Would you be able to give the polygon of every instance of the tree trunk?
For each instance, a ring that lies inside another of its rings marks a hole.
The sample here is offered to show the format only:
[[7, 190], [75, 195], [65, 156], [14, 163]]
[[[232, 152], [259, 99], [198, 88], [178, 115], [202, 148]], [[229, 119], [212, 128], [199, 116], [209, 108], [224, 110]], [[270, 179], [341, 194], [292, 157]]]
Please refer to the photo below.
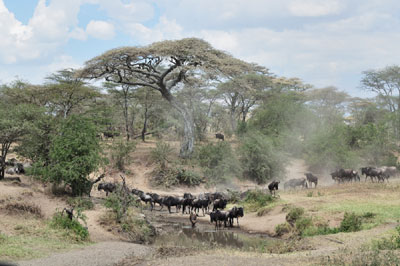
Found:
[[142, 133], [142, 141], [145, 142], [145, 135], [147, 131], [147, 121], [148, 117], [147, 112], [148, 114], [148, 109], [146, 105], [144, 115], [144, 120], [142, 132], [141, 135]]
[[180, 150], [180, 157], [183, 158], [190, 158], [194, 150], [194, 142], [195, 138], [194, 129], [194, 122], [192, 113], [191, 113], [185, 105], [178, 102], [174, 97], [171, 97], [167, 100], [169, 100], [171, 104], [182, 116], [184, 124], [184, 137]]

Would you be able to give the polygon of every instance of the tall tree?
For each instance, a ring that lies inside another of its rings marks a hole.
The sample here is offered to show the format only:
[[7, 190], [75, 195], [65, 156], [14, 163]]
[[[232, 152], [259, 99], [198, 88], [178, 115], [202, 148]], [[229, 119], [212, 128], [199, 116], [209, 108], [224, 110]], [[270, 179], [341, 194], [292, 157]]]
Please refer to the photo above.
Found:
[[48, 96], [50, 97], [48, 105], [52, 110], [50, 110], [60, 116], [65, 118], [70, 115], [73, 110], [77, 110], [83, 104], [87, 104], [88, 100], [94, 99], [100, 96], [99, 92], [94, 88], [86, 84], [82, 78], [76, 77], [75, 70], [71, 69], [65, 69], [58, 72], [47, 77], [47, 84], [46, 82], [47, 92]]
[[168, 101], [180, 114], [184, 123], [184, 139], [181, 146], [180, 152], [180, 156], [184, 158], [190, 157], [193, 152], [194, 146], [194, 125], [192, 113], [188, 110], [187, 106], [176, 98], [173, 91], [185, 86], [189, 79], [193, 77], [207, 76], [208, 79], [220, 80], [224, 78], [242, 73], [250, 72], [254, 70], [255, 66], [234, 58], [222, 51], [215, 49], [209, 44], [202, 40], [194, 38], [181, 39], [183, 40], [157, 42], [148, 46], [140, 47], [126, 47], [114, 49], [107, 52], [86, 62], [85, 66], [80, 72], [80, 77], [91, 79], [95, 79], [104, 78], [108, 81], [133, 86], [141, 86], [159, 91], [164, 99]]

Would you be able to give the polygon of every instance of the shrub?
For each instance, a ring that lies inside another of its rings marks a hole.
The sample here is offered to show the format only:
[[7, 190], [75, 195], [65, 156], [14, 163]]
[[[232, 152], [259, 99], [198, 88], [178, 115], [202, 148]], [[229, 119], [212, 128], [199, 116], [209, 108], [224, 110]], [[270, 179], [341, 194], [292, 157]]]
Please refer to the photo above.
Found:
[[[89, 234], [88, 229], [84, 227], [80, 224], [78, 220], [74, 219], [70, 219], [61, 212], [56, 212], [53, 216], [52, 221], [51, 219], [50, 225], [51, 227], [65, 230], [65, 236], [69, 237], [78, 242], [88, 240], [89, 236]], [[84, 222], [85, 218], [82, 214], [81, 214], [79, 210], [78, 211], [78, 219], [82, 219]]]
[[160, 141], [159, 143], [158, 141], [155, 148], [151, 150], [151, 159], [156, 163], [160, 165], [160, 167], [162, 170], [166, 168], [168, 162], [169, 163], [170, 162], [169, 157], [169, 156], [172, 152], [172, 150], [171, 146], [167, 143]]
[[354, 213], [350, 213], [346, 212], [344, 215], [344, 218], [341, 223], [339, 229], [340, 232], [355, 232], [361, 230], [362, 221], [359, 215], [357, 215]]
[[229, 143], [220, 141], [220, 142], [207, 144], [198, 148], [196, 155], [200, 165], [203, 169], [204, 174], [209, 178], [212, 183], [218, 183], [226, 181], [233, 177], [240, 172], [239, 164], [235, 156]]
[[179, 185], [196, 186], [204, 182], [205, 182], [204, 178], [195, 172], [181, 168], [175, 167], [168, 167], [163, 168], [159, 167], [154, 170], [153, 175], [152, 181], [155, 185], [159, 186], [168, 187]]
[[80, 197], [73, 197], [67, 199], [67, 203], [72, 207], [76, 209], [78, 208], [84, 210], [90, 210], [94, 208], [94, 205], [91, 199], [90, 198]]
[[44, 216], [40, 207], [32, 203], [22, 202], [10, 202], [5, 205], [4, 209], [6, 210], [8, 214], [22, 214], [20, 215], [28, 214], [41, 218]]
[[296, 220], [295, 225], [297, 231], [301, 236], [305, 230], [310, 227], [313, 226], [312, 219], [308, 217], [300, 217], [300, 218]]
[[136, 142], [130, 141], [126, 141], [122, 138], [118, 138], [117, 140], [112, 143], [111, 150], [111, 160], [113, 167], [123, 172], [125, 171], [125, 166], [131, 162], [132, 158], [130, 154], [135, 150], [136, 146]]
[[44, 174], [43, 178], [56, 185], [65, 184], [70, 186], [74, 196], [85, 194], [89, 194], [93, 184], [88, 177], [89, 174], [97, 170], [103, 160], [100, 154], [101, 148], [97, 136], [97, 130], [94, 124], [88, 119], [74, 115], [72, 115], [63, 122], [60, 129], [53, 139], [50, 149], [50, 164], [37, 173]]
[[286, 221], [293, 226], [294, 226], [296, 222], [304, 213], [304, 209], [300, 207], [292, 207], [289, 212], [286, 216]]
[[268, 194], [260, 190], [252, 190], [248, 192], [246, 197], [244, 201], [249, 205], [250, 210], [254, 210], [256, 211], [261, 208], [266, 206], [269, 203], [274, 201], [274, 199], [268, 192]]
[[266, 183], [270, 179], [282, 176], [284, 172], [283, 158], [274, 145], [271, 139], [258, 133], [252, 133], [245, 136], [242, 141], [242, 145], [240, 146], [241, 162], [243, 170], [243, 177], [249, 179], [253, 180], [260, 184]]
[[290, 232], [291, 230], [291, 226], [287, 222], [285, 223], [280, 224], [275, 227], [275, 232], [276, 236], [281, 236], [285, 234]]
[[372, 244], [373, 248], [375, 248], [381, 250], [392, 250], [399, 249], [400, 247], [400, 226], [397, 226], [396, 229], [396, 233], [392, 236], [389, 238], [385, 238], [375, 241], [374, 240]]

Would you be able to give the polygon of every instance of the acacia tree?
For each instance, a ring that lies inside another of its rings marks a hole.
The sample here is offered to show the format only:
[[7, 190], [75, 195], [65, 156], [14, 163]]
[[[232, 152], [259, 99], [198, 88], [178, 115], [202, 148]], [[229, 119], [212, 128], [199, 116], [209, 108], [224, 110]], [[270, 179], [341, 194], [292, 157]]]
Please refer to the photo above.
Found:
[[47, 104], [51, 111], [56, 113], [62, 117], [65, 118], [70, 115], [73, 110], [77, 110], [79, 106], [83, 104], [87, 104], [88, 100], [96, 98], [100, 95], [96, 89], [87, 85], [82, 78], [76, 77], [75, 70], [71, 69], [65, 69], [46, 77], [46, 90], [49, 100]]
[[185, 104], [177, 99], [173, 91], [184, 87], [191, 77], [198, 77], [205, 76], [209, 79], [220, 80], [257, 69], [253, 64], [249, 64], [235, 58], [222, 51], [215, 49], [208, 43], [200, 39], [194, 38], [187, 38], [182, 40], [157, 42], [148, 46], [140, 47], [126, 47], [114, 49], [107, 52], [86, 62], [84, 67], [80, 72], [80, 77], [91, 79], [96, 79], [103, 78], [107, 81], [133, 86], [141, 86], [159, 91], [164, 99], [168, 101], [180, 114], [184, 123], [184, 137], [180, 151], [180, 156], [184, 158], [190, 157], [193, 152], [194, 146], [194, 128], [193, 115]]

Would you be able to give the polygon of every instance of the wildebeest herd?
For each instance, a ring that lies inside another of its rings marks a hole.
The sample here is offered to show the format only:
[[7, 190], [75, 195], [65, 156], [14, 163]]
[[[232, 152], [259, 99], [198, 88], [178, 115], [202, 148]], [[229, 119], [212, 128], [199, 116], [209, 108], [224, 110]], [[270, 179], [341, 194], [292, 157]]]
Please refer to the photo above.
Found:
[[[195, 196], [190, 193], [184, 193], [183, 196], [161, 195], [154, 193], [145, 193], [144, 191], [134, 188], [130, 192], [137, 197], [137, 200], [149, 205], [152, 212], [157, 203], [160, 208], [157, 210], [160, 211], [165, 207], [167, 207], [169, 213], [172, 213], [170, 208], [175, 207], [175, 212], [177, 213], [181, 211], [184, 214], [189, 214], [189, 218], [194, 228], [196, 222], [196, 218], [200, 213], [200, 208], [202, 211], [202, 215], [209, 214], [211, 223], [215, 223], [216, 228], [221, 227], [223, 222], [225, 228], [228, 226], [233, 227], [234, 218], [236, 218], [239, 227], [239, 217], [244, 217], [244, 211], [243, 207], [233, 206], [230, 210], [224, 211], [229, 200], [225, 194], [220, 192], [208, 193], [202, 193], [196, 196]], [[104, 190], [107, 195], [115, 190], [117, 186], [113, 183], [100, 183], [97, 190]]]
[[[393, 166], [392, 167], [386, 166], [381, 167], [363, 167], [360, 169], [361, 173], [361, 177], [365, 175], [365, 181], [369, 179], [373, 182], [381, 182], [388, 181], [390, 177], [395, 176], [398, 174], [397, 168]], [[333, 181], [339, 184], [349, 182], [360, 182], [361, 180], [359, 172], [353, 169], [345, 169], [341, 168], [336, 170], [330, 174]], [[305, 178], [290, 179], [284, 183], [284, 189], [297, 188], [295, 187], [307, 188], [312, 186], [317, 187], [318, 183], [318, 177], [311, 173], [305, 173]], [[268, 187], [272, 195], [278, 188], [279, 182], [273, 180]]]

